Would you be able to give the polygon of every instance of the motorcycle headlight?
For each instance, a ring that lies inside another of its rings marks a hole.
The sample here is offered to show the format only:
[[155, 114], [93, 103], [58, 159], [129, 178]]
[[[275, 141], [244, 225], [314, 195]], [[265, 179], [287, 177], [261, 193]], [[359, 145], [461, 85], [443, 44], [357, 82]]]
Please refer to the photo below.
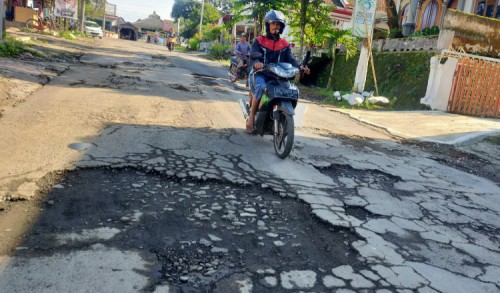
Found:
[[288, 69], [285, 69], [279, 66], [271, 66], [270, 69], [270, 71], [279, 76], [285, 78], [290, 78], [295, 76], [296, 75], [300, 72], [298, 68], [292, 67]]

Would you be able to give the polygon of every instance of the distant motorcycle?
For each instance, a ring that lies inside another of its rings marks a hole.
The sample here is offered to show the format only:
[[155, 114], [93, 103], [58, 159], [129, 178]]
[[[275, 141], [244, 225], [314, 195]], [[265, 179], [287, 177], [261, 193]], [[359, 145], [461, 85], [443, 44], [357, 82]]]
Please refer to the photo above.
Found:
[[[247, 56], [244, 60], [243, 66], [242, 67], [238, 69], [237, 67], [239, 61], [237, 56], [231, 56], [230, 59], [230, 66], [228, 74], [230, 78], [230, 81], [234, 83], [238, 80], [247, 80], [251, 69], [248, 63], [249, 56]], [[247, 82], [247, 87], [248, 85], [248, 80]]]
[[167, 41], [167, 47], [170, 52], [174, 50], [176, 43], [176, 42], [175, 38], [168, 38]]
[[[267, 71], [275, 77], [266, 82], [266, 90], [261, 99], [254, 120], [254, 132], [260, 135], [273, 135], [273, 141], [275, 152], [279, 158], [285, 159], [290, 153], [292, 149], [294, 141], [294, 110], [297, 104], [299, 97], [299, 90], [295, 84], [291, 83], [300, 72], [299, 68], [294, 67], [288, 63], [278, 63], [274, 64], [266, 64], [263, 69], [254, 72], [252, 68], [249, 76], [251, 80], [255, 73], [261, 71]], [[253, 98], [251, 90], [250, 93], [250, 101], [246, 104], [241, 98], [239, 101], [241, 109], [244, 115], [245, 119], [249, 119], [249, 114], [251, 102]], [[311, 58], [311, 54], [309, 50], [301, 64], [306, 66]], [[260, 58], [262, 53], [252, 53], [251, 58], [253, 60]]]

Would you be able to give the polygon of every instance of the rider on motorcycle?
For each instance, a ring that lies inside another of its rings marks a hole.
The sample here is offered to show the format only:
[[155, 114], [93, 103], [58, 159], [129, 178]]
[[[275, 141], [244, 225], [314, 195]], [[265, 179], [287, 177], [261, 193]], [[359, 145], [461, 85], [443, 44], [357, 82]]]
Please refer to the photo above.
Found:
[[[262, 54], [261, 58], [254, 61], [253, 65], [255, 70], [259, 70], [263, 68], [265, 64], [284, 62], [289, 63], [293, 66], [301, 69], [304, 73], [309, 74], [310, 71], [308, 67], [300, 65], [293, 57], [289, 44], [284, 38], [280, 38], [280, 34], [282, 34], [286, 24], [286, 18], [282, 12], [274, 10], [270, 10], [265, 16], [264, 19], [266, 30], [266, 36], [260, 36], [256, 38], [251, 47], [251, 53], [255, 53], [258, 52]], [[260, 100], [266, 87], [266, 84], [270, 77], [265, 71], [255, 73], [255, 79], [252, 88], [253, 97], [251, 100], [250, 114], [246, 126], [246, 130], [249, 134], [253, 132], [253, 125], [256, 111]]]
[[235, 49], [236, 56], [238, 57], [238, 63], [236, 71], [236, 76], [235, 76], [237, 79], [237, 74], [239, 70], [244, 64], [246, 61], [248, 64], [248, 55], [250, 51], [250, 47], [249, 43], [246, 42], [247, 35], [246, 33], [242, 33], [240, 37], [240, 42], [237, 43]]

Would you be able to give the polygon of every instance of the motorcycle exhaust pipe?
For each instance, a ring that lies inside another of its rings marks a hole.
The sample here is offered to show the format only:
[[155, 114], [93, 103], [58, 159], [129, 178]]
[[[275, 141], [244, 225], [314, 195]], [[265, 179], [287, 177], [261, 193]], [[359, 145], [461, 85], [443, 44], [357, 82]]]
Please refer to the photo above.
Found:
[[243, 113], [245, 119], [248, 119], [249, 115], [249, 112], [247, 108], [246, 103], [242, 100], [244, 99], [240, 99], [239, 102], [240, 107]]

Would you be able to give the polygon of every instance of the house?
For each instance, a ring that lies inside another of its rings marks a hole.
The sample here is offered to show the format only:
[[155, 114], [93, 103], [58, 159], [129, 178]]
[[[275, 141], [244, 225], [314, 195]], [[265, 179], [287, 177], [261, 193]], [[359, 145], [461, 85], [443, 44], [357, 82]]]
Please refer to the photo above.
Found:
[[177, 34], [178, 28], [177, 30], [177, 25], [171, 20], [164, 20], [163, 23], [163, 31], [164, 31], [170, 34]]
[[[338, 29], [345, 30], [353, 28], [353, 14], [355, 2], [354, 0], [324, 0], [324, 4], [328, 5], [333, 7], [330, 17], [332, 19], [334, 26]], [[377, 0], [377, 9], [375, 17], [375, 29], [378, 30], [389, 31], [389, 27], [387, 24], [387, 19], [386, 6], [384, 0]]]
[[497, 0], [402, 0], [400, 6], [401, 8], [399, 12], [404, 35], [408, 35], [416, 31], [435, 26], [442, 27], [447, 8], [448, 9], [452, 9], [489, 18], [500, 19], [500, 2]]
[[151, 32], [160, 32], [164, 30], [164, 23], [160, 16], [156, 14], [156, 11], [152, 11], [154, 12], [147, 17], [149, 18], [144, 19], [140, 19], [132, 24], [136, 27], [139, 28], [139, 31], [144, 33]]
[[119, 17], [116, 23], [112, 28], [113, 31], [115, 31], [120, 39], [132, 40], [135, 41], [139, 39], [139, 33], [138, 35], [139, 28], [135, 27], [132, 23], [128, 22], [126, 22], [123, 18]]

